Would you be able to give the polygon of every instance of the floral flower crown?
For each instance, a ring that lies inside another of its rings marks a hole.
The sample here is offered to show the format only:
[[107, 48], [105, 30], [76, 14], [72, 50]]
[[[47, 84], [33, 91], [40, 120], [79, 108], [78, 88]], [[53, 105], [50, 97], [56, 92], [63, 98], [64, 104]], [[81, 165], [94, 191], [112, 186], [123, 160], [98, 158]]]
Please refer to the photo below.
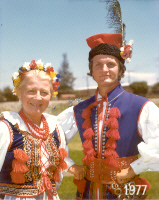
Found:
[[120, 54], [122, 58], [126, 60], [127, 64], [128, 63], [132, 60], [129, 59], [132, 57], [132, 48], [133, 40], [130, 40], [128, 44], [123, 47], [120, 48], [120, 52], [121, 50]]
[[19, 86], [19, 85], [25, 73], [31, 70], [40, 70], [45, 72], [51, 77], [53, 86], [53, 91], [52, 96], [55, 97], [59, 93], [57, 92], [59, 88], [59, 81], [60, 75], [55, 72], [53, 67], [51, 67], [51, 63], [46, 63], [44, 67], [43, 64], [41, 60], [42, 59], [38, 60], [35, 64], [35, 60], [32, 60], [31, 63], [27, 62], [26, 62], [19, 68], [18, 72], [14, 72], [12, 76], [13, 84], [14, 85], [13, 94], [17, 95], [16, 94], [17, 87]]

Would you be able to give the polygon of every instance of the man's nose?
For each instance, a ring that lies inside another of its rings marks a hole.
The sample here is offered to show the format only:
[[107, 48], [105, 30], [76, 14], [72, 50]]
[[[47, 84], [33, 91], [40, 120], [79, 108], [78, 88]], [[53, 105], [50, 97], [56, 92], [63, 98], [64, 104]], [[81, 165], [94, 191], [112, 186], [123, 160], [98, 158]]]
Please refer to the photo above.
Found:
[[106, 64], [103, 64], [103, 69], [104, 71], [108, 71], [108, 68]]

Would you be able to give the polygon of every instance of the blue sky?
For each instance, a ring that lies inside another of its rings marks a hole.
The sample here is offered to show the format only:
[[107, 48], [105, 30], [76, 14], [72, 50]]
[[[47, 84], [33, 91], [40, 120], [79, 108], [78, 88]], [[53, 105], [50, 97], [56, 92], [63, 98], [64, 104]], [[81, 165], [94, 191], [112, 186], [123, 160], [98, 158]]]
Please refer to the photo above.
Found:
[[[12, 87], [11, 75], [25, 62], [29, 62], [34, 59], [36, 60], [40, 59], [45, 63], [50, 61], [57, 72], [60, 67], [63, 59], [63, 54], [66, 53], [67, 55], [70, 70], [76, 78], [74, 88], [84, 87], [87, 85], [88, 59], [88, 54], [90, 50], [86, 42], [86, 38], [92, 35], [100, 33], [109, 33], [114, 31], [108, 27], [106, 20], [107, 12], [106, 7], [106, 3], [98, 0], [1, 0], [0, 3], [0, 83], [0, 90], [7, 86]], [[127, 71], [122, 82], [128, 82], [129, 78], [131, 82], [136, 81], [147, 81], [148, 84], [154, 84], [159, 78], [159, 8], [159, 0], [119, 0], [122, 11], [123, 21], [126, 25], [126, 41], [134, 40], [132, 61], [128, 64], [126, 64]], [[90, 76], [88, 79], [89, 87], [97, 85]]]

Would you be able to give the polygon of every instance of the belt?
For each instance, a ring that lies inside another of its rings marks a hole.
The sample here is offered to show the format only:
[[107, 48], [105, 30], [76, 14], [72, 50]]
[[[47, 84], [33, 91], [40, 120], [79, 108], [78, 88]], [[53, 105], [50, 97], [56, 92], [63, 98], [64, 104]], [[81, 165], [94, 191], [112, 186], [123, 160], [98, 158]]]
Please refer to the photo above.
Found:
[[96, 158], [95, 159], [88, 167], [87, 165], [87, 172], [86, 177], [89, 181], [98, 183], [103, 184], [110, 184], [114, 181], [116, 181], [116, 173], [121, 171], [122, 169], [127, 168], [129, 167], [132, 162], [138, 158], [138, 156], [136, 155], [134, 156], [121, 158], [117, 158], [117, 167], [109, 166], [105, 164], [105, 160], [104, 159], [100, 159]]

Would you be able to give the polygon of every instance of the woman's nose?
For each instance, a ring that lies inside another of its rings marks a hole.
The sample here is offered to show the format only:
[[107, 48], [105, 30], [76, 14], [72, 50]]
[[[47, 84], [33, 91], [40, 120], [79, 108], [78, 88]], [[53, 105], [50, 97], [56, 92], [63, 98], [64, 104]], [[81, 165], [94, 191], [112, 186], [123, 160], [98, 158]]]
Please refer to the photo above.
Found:
[[41, 96], [40, 91], [37, 91], [35, 95], [36, 100], [37, 99], [41, 99]]

